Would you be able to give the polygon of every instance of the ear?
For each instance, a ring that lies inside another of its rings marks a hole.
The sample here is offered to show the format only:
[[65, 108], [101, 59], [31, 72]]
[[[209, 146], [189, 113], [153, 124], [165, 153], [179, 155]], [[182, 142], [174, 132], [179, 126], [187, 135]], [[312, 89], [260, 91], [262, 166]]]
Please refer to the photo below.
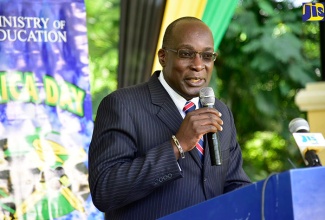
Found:
[[162, 67], [165, 67], [166, 63], [166, 59], [165, 61], [166, 57], [166, 51], [162, 49], [159, 49], [158, 54], [159, 63], [160, 63]]

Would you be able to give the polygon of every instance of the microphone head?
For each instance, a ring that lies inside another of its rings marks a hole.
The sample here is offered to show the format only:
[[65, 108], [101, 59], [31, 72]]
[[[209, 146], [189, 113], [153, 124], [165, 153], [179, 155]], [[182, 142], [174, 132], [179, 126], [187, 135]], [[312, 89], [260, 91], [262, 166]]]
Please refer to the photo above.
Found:
[[203, 107], [204, 106], [209, 106], [214, 105], [215, 101], [215, 97], [213, 89], [210, 87], [205, 87], [200, 90], [200, 101]]
[[308, 123], [305, 119], [301, 118], [296, 118], [292, 120], [291, 121], [289, 124], [289, 129], [291, 133], [304, 132], [308, 133], [310, 130], [310, 128]]

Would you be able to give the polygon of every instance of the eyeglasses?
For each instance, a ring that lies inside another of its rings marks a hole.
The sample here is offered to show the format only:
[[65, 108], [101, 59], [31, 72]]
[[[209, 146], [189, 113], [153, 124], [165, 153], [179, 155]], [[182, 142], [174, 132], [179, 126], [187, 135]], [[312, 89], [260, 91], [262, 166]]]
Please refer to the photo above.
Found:
[[206, 62], [211, 62], [216, 60], [217, 54], [218, 53], [212, 52], [208, 52], [206, 51], [200, 52], [188, 49], [180, 49], [176, 50], [167, 48], [163, 48], [164, 50], [171, 51], [177, 53], [178, 57], [182, 59], [192, 59], [197, 55], [195, 54], [199, 54], [202, 59]]

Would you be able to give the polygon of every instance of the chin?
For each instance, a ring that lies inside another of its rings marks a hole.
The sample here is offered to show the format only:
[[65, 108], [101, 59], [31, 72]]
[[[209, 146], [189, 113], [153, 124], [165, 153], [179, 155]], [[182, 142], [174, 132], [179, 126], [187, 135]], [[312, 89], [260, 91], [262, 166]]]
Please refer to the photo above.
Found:
[[199, 94], [201, 87], [199, 88], [197, 88], [189, 90], [186, 95], [188, 98], [189, 99], [191, 99], [199, 96]]

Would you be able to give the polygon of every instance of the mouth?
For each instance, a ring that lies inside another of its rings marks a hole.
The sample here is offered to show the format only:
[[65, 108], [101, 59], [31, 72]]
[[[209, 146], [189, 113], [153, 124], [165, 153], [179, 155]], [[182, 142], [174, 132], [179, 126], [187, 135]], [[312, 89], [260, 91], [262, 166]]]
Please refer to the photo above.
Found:
[[197, 77], [193, 77], [195, 78], [188, 78], [184, 80], [186, 81], [188, 85], [195, 87], [199, 87], [203, 85], [205, 83], [205, 79]]

